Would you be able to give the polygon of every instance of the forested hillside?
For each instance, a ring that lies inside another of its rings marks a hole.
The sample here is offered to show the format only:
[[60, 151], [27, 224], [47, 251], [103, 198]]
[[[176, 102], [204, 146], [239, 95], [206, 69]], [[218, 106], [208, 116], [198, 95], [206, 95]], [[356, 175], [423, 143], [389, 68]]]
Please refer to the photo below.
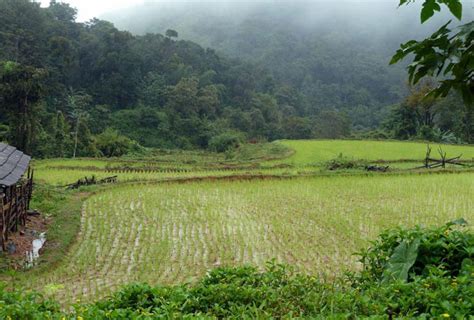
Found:
[[[109, 22], [98, 20], [81, 23], [75, 23], [76, 11], [68, 5], [54, 2], [47, 8], [26, 0], [0, 0], [0, 84], [2, 112], [0, 116], [1, 129], [0, 137], [37, 156], [54, 156], [119, 155], [134, 146], [132, 139], [145, 146], [158, 147], [212, 147], [218, 149], [243, 137], [273, 139], [287, 137], [308, 137], [311, 133], [310, 119], [288, 115], [284, 99], [294, 99], [286, 93], [287, 87], [276, 80], [260, 66], [218, 56], [215, 52], [188, 41], [180, 41], [158, 34], [138, 36], [118, 30]], [[338, 136], [348, 133], [348, 122], [339, 112], [331, 112], [326, 115], [341, 127], [329, 130], [326, 134]]]
[[[465, 114], [464, 106], [459, 97], [452, 96], [444, 102], [434, 101], [429, 108], [430, 116], [425, 115], [426, 106], [414, 105], [408, 96], [424, 90], [428, 83], [417, 88], [408, 88], [405, 64], [389, 65], [390, 59], [401, 43], [411, 39], [423, 39], [451, 18], [446, 9], [422, 26], [419, 22], [419, 12], [421, 4], [397, 8], [398, 1], [284, 1], [263, 0], [251, 2], [229, 1], [179, 2], [148, 2], [142, 6], [110, 13], [105, 16], [119, 27], [137, 34], [144, 34], [148, 32], [163, 32], [170, 28], [176, 30], [181, 38], [192, 40], [215, 49], [219, 53], [253, 62], [266, 68], [277, 81], [286, 85], [285, 93], [291, 92], [292, 99], [286, 99], [287, 109], [305, 116], [320, 116], [322, 111], [335, 110], [345, 113], [354, 130], [366, 130], [382, 126], [385, 131], [382, 136], [404, 139], [416, 137], [426, 139], [449, 136], [451, 141], [472, 139], [472, 128], [466, 128], [472, 120], [472, 114]], [[463, 18], [464, 23], [474, 19], [474, 10], [466, 3]], [[319, 127], [323, 132], [326, 126], [324, 121]], [[425, 120], [432, 116], [434, 121]]]
[[[106, 16], [120, 27], [140, 35], [146, 32], [163, 32], [168, 28], [175, 29], [182, 37], [216, 49], [224, 54], [255, 62], [268, 68], [278, 80], [290, 86], [301, 94], [304, 112], [311, 114], [317, 109], [344, 108], [349, 110], [369, 108], [371, 112], [357, 111], [372, 119], [357, 119], [357, 123], [366, 126], [374, 125], [378, 119], [370, 114], [375, 110], [398, 101], [405, 93], [405, 73], [402, 66], [389, 67], [388, 62], [393, 52], [406, 37], [413, 33], [408, 27], [418, 28], [416, 14], [398, 17], [395, 6], [387, 2], [380, 4], [370, 2], [358, 3], [302, 2], [258, 1], [253, 4], [246, 2], [214, 2], [186, 4], [156, 3]], [[346, 15], [350, 11], [352, 19]]]
[[[147, 147], [180, 148], [207, 148], [222, 151], [244, 140], [261, 139], [337, 138], [350, 136], [351, 131], [374, 129], [384, 123], [384, 130], [379, 136], [407, 139], [418, 138], [468, 143], [472, 137], [472, 116], [455, 95], [444, 101], [434, 101], [428, 106], [416, 98], [424, 88], [406, 90], [404, 66], [388, 66], [389, 59], [399, 44], [413, 34], [425, 34], [423, 30], [415, 29], [416, 19], [397, 19], [396, 8], [385, 10], [378, 8], [369, 20], [366, 7], [353, 11], [353, 19], [343, 19], [344, 5], [333, 7], [280, 4], [264, 5], [193, 4], [160, 10], [151, 5], [110, 16], [121, 27], [133, 31], [120, 31], [110, 22], [96, 19], [83, 23], [75, 22], [76, 10], [68, 5], [54, 1], [46, 9], [29, 0], [0, 0], [0, 138], [37, 157], [112, 156]], [[415, 31], [403, 33], [413, 25]]]

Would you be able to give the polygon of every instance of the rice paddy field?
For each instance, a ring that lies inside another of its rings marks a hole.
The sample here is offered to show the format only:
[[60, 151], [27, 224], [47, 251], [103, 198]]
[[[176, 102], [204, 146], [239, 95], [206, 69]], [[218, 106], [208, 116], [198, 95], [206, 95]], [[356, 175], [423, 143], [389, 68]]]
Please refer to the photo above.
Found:
[[251, 263], [260, 266], [271, 259], [295, 265], [303, 272], [330, 275], [358, 267], [353, 253], [365, 246], [385, 228], [397, 226], [438, 225], [461, 217], [474, 222], [474, 175], [470, 173], [448, 175], [345, 177], [318, 177], [272, 180], [220, 182], [204, 182], [130, 186], [119, 186], [91, 197], [84, 204], [81, 230], [77, 242], [60, 267], [35, 281], [34, 289], [57, 287], [56, 297], [66, 302], [99, 298], [130, 282], [146, 282], [154, 284], [173, 284], [191, 281], [215, 266]]
[[[249, 175], [273, 175], [292, 176], [304, 174], [321, 174], [324, 169], [325, 162], [341, 155], [349, 159], [362, 160], [375, 163], [380, 162], [395, 170], [409, 170], [421, 166], [426, 153], [426, 144], [417, 142], [371, 141], [329, 140], [283, 140], [268, 144], [272, 148], [279, 149], [275, 156], [260, 155], [254, 158], [251, 154], [258, 154], [259, 145], [247, 147], [233, 158], [227, 159], [221, 154], [183, 151], [175, 152], [160, 152], [155, 155], [140, 159], [49, 159], [35, 162], [36, 178], [45, 183], [57, 186], [65, 185], [76, 181], [81, 178], [94, 176], [99, 179], [116, 175], [121, 182], [138, 181], [160, 181], [174, 179], [200, 177], [219, 177]], [[432, 157], [438, 157], [437, 150], [439, 146], [451, 157], [462, 155], [462, 159], [469, 164], [468, 169], [474, 165], [474, 146], [445, 145], [432, 145]]]
[[[397, 226], [439, 225], [461, 217], [474, 223], [474, 172], [468, 168], [457, 170], [434, 169], [437, 174], [420, 174], [410, 169], [421, 164], [427, 147], [422, 143], [355, 141], [322, 141], [279, 141], [278, 148], [284, 147], [292, 152], [283, 152], [279, 159], [268, 157], [227, 159], [220, 155], [203, 153], [172, 156], [168, 154], [142, 159], [108, 159], [47, 160], [35, 162], [37, 181], [58, 187], [86, 176], [103, 177], [117, 175], [120, 183], [99, 189], [84, 201], [79, 232], [76, 240], [59, 264], [46, 272], [27, 274], [17, 280], [25, 287], [49, 293], [67, 305], [79, 299], [89, 301], [108, 295], [123, 285], [133, 282], [147, 282], [151, 284], [177, 284], [193, 281], [213, 267], [249, 263], [262, 267], [270, 259], [294, 265], [302, 272], [330, 277], [358, 267], [357, 259], [353, 254], [367, 245], [384, 229]], [[321, 164], [341, 154], [357, 159], [380, 160], [399, 165], [391, 174], [363, 174], [359, 171], [328, 174]], [[473, 160], [474, 152], [473, 146], [442, 146], [449, 156], [463, 154], [463, 159]], [[169, 180], [188, 179], [178, 183]], [[231, 176], [235, 179], [216, 179]], [[205, 177], [214, 179], [192, 180]]]

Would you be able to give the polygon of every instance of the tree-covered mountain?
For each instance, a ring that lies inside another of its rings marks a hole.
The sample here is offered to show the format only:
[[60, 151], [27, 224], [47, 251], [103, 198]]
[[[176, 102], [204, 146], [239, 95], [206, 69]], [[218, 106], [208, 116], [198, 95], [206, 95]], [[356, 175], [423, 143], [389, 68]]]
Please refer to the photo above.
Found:
[[[403, 65], [388, 66], [390, 59], [400, 43], [412, 38], [422, 38], [434, 31], [447, 16], [447, 11], [421, 27], [419, 21], [419, 7], [397, 8], [398, 1], [287, 1], [261, 0], [252, 2], [248, 1], [148, 2], [141, 6], [110, 13], [105, 16], [121, 28], [140, 35], [149, 32], [163, 32], [167, 29], [177, 30], [181, 38], [195, 41], [204, 46], [214, 48], [220, 53], [252, 62], [267, 69], [275, 79], [299, 94], [298, 101], [292, 101], [288, 104], [301, 115], [310, 116], [322, 110], [343, 110], [349, 117], [353, 126], [357, 128], [375, 128], [386, 117], [389, 106], [401, 101], [409, 91], [406, 84], [406, 72]], [[464, 20], [472, 20], [474, 11], [466, 10]]]
[[[151, 147], [208, 148], [222, 150], [243, 139], [318, 138], [348, 137], [353, 129], [372, 129], [383, 123], [390, 136], [401, 138], [430, 138], [435, 129], [454, 132], [456, 140], [471, 141], [471, 113], [466, 113], [456, 96], [438, 105], [456, 112], [433, 111], [433, 120], [426, 124], [423, 118], [423, 105], [403, 102], [408, 94], [403, 66], [388, 66], [388, 61], [398, 44], [413, 35], [426, 34], [418, 26], [416, 16], [398, 16], [396, 9], [368, 2], [366, 6], [356, 7], [347, 3], [332, 5], [319, 3], [305, 6], [305, 2], [203, 3], [156, 6], [152, 4], [110, 16], [118, 25], [131, 31], [120, 31], [110, 22], [96, 19], [83, 23], [75, 22], [76, 9], [54, 0], [46, 9], [31, 0], [0, 0], [0, 138], [36, 156], [55, 156], [118, 155], [140, 144]], [[367, 6], [372, 8], [371, 14], [367, 14]], [[412, 108], [405, 113], [404, 106]], [[190, 40], [199, 41], [204, 47]]]
[[[120, 134], [137, 141], [144, 146], [161, 147], [208, 147], [213, 140], [232, 142], [240, 137], [269, 139], [311, 137], [317, 133], [321, 136], [341, 136], [348, 133], [348, 122], [344, 115], [334, 110], [323, 113], [319, 120], [304, 117], [300, 104], [290, 108], [290, 104], [300, 98], [299, 93], [276, 79], [260, 65], [220, 56], [213, 49], [205, 49], [195, 43], [157, 34], [138, 36], [117, 29], [109, 22], [95, 19], [86, 23], [75, 23], [76, 11], [67, 5], [53, 1], [48, 8], [42, 8], [36, 3], [26, 0], [0, 0], [0, 72], [1, 138], [36, 156], [66, 156], [73, 155], [116, 154], [130, 142]], [[324, 117], [335, 123], [335, 127], [315, 127]], [[103, 144], [110, 140], [116, 144], [115, 149]]]

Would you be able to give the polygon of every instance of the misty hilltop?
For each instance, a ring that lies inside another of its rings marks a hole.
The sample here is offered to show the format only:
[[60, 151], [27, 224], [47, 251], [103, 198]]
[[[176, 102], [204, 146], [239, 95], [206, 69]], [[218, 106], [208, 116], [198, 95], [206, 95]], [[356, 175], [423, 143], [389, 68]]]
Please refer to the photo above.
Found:
[[[117, 155], [143, 147], [223, 150], [221, 146], [235, 146], [241, 141], [271, 141], [281, 139], [364, 138], [417, 139], [472, 142], [471, 114], [457, 94], [425, 106], [420, 99], [429, 88], [408, 87], [405, 67], [409, 61], [393, 65], [388, 64], [400, 44], [410, 39], [426, 37], [451, 18], [443, 12], [424, 24], [419, 24], [419, 9], [416, 5], [396, 9], [396, 2], [338, 2], [334, 5], [323, 2], [186, 2], [148, 3], [85, 22], [77, 22], [78, 11], [68, 3], [52, 1], [47, 7], [31, 0], [0, 0], [0, 102], [7, 111], [0, 113], [0, 140], [15, 141], [16, 147], [38, 157]], [[472, 11], [465, 10], [464, 20], [472, 19]], [[109, 148], [110, 141], [117, 143], [119, 147]]]
[[320, 1], [256, 1], [178, 2], [148, 2], [140, 6], [109, 13], [103, 17], [111, 21], [120, 29], [124, 29], [136, 34], [155, 33], [165, 33], [167, 29], [177, 30], [180, 39], [192, 40], [205, 47], [216, 49], [218, 53], [252, 62], [269, 70], [275, 78], [301, 94], [298, 109], [310, 115], [321, 109], [337, 109], [347, 112], [354, 126], [373, 128], [378, 125], [386, 113], [387, 107], [399, 101], [406, 93], [406, 74], [403, 65], [388, 66], [388, 62], [398, 46], [408, 38], [421, 38], [434, 31], [448, 15], [441, 15], [424, 25], [420, 25], [417, 6], [397, 8], [397, 1], [367, 1], [363, 2], [345, 1], [332, 2]]

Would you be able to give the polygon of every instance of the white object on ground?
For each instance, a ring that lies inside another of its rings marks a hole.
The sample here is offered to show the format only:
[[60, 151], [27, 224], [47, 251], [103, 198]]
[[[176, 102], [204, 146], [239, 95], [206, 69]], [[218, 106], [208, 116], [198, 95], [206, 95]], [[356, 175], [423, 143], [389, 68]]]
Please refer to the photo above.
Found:
[[32, 244], [33, 246], [32, 250], [28, 252], [26, 252], [26, 267], [29, 268], [33, 266], [34, 266], [34, 262], [39, 258], [39, 252], [43, 246], [46, 241], [46, 233], [44, 232], [40, 234], [38, 239], [33, 240]]

